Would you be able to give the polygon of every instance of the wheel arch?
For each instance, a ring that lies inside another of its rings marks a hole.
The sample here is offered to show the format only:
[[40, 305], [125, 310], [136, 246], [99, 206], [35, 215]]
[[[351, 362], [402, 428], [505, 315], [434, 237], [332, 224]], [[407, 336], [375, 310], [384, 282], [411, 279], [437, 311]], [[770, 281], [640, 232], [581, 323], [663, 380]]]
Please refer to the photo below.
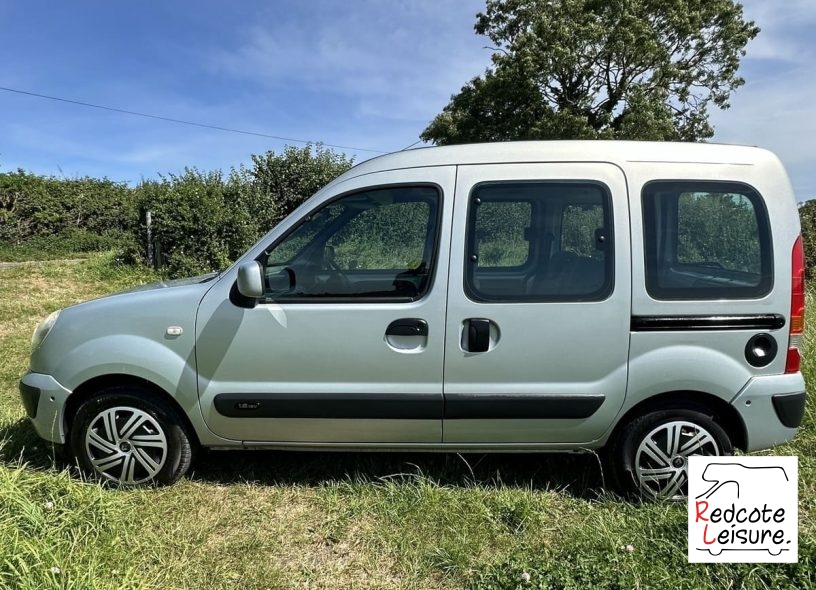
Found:
[[694, 410], [710, 416], [725, 431], [734, 447], [744, 451], [747, 447], [747, 434], [744, 422], [735, 407], [716, 395], [698, 391], [671, 391], [649, 397], [635, 405], [618, 418], [614, 427], [607, 440], [607, 445], [613, 445], [626, 425], [637, 418], [653, 411], [676, 409]]
[[184, 426], [195, 445], [200, 446], [198, 434], [187, 413], [175, 398], [158, 385], [144, 378], [126, 374], [106, 374], [89, 379], [76, 387], [66, 401], [63, 418], [67, 441], [76, 414], [79, 408], [84, 402], [97, 396], [106, 388], [129, 385], [147, 390], [172, 408], [183, 422]]

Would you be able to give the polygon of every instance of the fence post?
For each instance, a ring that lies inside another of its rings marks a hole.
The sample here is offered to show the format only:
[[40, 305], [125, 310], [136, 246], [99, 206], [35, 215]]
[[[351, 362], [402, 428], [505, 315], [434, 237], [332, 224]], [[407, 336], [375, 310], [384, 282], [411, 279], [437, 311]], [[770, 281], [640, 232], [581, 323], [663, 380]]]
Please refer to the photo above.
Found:
[[155, 268], [154, 259], [154, 250], [152, 232], [152, 213], [148, 210], [146, 213], [146, 226], [147, 248], [147, 262], [150, 267]]

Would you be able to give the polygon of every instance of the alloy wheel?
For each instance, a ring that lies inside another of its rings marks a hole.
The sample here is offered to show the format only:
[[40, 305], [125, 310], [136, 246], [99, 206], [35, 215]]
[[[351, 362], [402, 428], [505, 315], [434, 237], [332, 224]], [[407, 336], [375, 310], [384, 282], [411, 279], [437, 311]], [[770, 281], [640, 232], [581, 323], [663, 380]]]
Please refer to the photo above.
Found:
[[680, 499], [686, 497], [688, 477], [687, 473], [688, 457], [692, 455], [716, 456], [721, 454], [714, 436], [704, 428], [692, 422], [686, 421], [671, 421], [657, 426], [644, 437], [637, 448], [635, 456], [635, 475], [640, 489], [647, 495], [654, 499]]
[[121, 406], [107, 409], [99, 413], [91, 422], [85, 434], [85, 449], [95, 471], [105, 478], [119, 484], [132, 485], [143, 483], [151, 480], [156, 476], [165, 464], [168, 454], [167, 436], [158, 421], [148, 413], [137, 408]]

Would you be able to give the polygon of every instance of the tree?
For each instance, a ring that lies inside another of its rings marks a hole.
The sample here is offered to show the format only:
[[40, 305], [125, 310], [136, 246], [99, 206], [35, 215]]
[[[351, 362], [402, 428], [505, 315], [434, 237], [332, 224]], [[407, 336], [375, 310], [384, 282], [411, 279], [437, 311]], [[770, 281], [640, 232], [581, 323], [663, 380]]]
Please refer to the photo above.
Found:
[[708, 121], [708, 106], [727, 109], [730, 93], [745, 82], [736, 74], [747, 43], [758, 34], [759, 28], [743, 19], [742, 6], [733, 0], [487, 0], [486, 11], [478, 14], [474, 31], [489, 38], [495, 46], [490, 69], [464, 86], [420, 135], [423, 140], [441, 144], [520, 139], [627, 139], [696, 141], [711, 137], [714, 131]]
[[249, 173], [256, 191], [257, 201], [257, 219], [266, 232], [309, 197], [352, 166], [354, 160], [318, 144], [308, 144], [303, 147], [286, 146], [281, 154], [270, 151], [263, 155], [252, 155], [253, 166]]
[[[231, 169], [227, 175], [218, 170], [207, 172], [188, 167], [181, 175], [170, 174], [160, 176], [159, 180], [145, 180], [135, 190], [136, 198], [142, 211], [151, 211], [153, 236], [159, 246], [163, 272], [169, 276], [182, 276], [223, 268], [228, 265], [304, 200], [350, 167], [352, 161], [344, 156], [322, 146], [309, 144], [301, 148], [286, 146], [281, 154], [270, 151], [263, 155], [252, 155], [252, 168]], [[142, 226], [138, 242], [144, 245], [147, 231]], [[128, 258], [141, 259], [143, 251]]]
[[806, 278], [812, 280], [816, 274], [816, 197], [799, 204], [799, 211], [806, 264]]

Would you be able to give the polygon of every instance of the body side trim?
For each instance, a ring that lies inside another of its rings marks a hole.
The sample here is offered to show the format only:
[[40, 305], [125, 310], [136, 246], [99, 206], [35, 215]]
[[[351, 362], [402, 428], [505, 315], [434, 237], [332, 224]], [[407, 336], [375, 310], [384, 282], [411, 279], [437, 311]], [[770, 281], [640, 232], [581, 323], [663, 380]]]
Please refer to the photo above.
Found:
[[433, 394], [395, 393], [384, 394], [352, 393], [325, 394], [247, 393], [223, 393], [214, 396], [214, 405], [219, 414], [233, 418], [359, 419], [440, 420], [443, 413], [443, 399], [440, 393]]
[[437, 394], [286, 394], [223, 393], [214, 397], [214, 405], [220, 415], [235, 418], [377, 419], [429, 420], [443, 419], [583, 419], [592, 416], [604, 402], [605, 394], [448, 394], [443, 398]]
[[786, 321], [784, 316], [780, 314], [757, 314], [755, 315], [710, 315], [666, 316], [632, 316], [631, 323], [631, 331], [636, 332], [665, 331], [702, 331], [725, 330], [777, 330], [785, 326]]
[[602, 394], [475, 394], [452, 393], [445, 395], [445, 409], [444, 416], [446, 420], [465, 419], [585, 419], [593, 415], [602, 405], [606, 396]]

